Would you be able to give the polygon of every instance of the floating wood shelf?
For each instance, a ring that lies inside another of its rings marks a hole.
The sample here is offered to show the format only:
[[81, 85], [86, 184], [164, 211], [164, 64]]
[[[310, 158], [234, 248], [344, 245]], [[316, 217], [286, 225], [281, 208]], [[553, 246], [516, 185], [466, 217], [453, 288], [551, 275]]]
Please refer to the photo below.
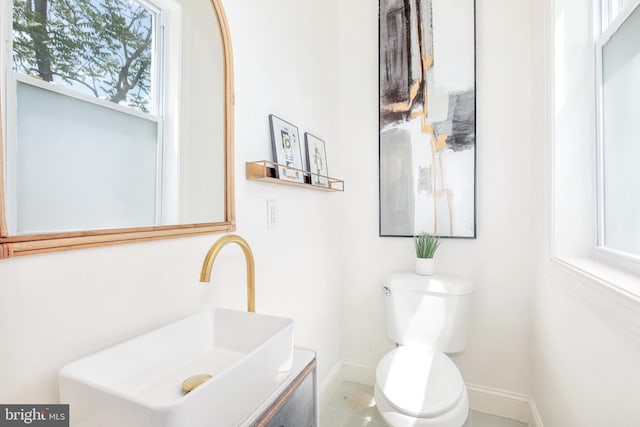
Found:
[[[334, 178], [299, 169], [289, 167], [266, 160], [246, 162], [246, 176], [248, 180], [253, 180], [273, 183], [277, 184], [304, 188], [322, 191], [337, 192], [344, 192], [344, 181]], [[296, 181], [278, 178], [278, 166], [285, 167], [291, 171], [297, 171], [301, 173], [304, 178], [304, 184]], [[312, 177], [320, 177], [328, 179], [328, 186], [326, 187], [311, 184]]]

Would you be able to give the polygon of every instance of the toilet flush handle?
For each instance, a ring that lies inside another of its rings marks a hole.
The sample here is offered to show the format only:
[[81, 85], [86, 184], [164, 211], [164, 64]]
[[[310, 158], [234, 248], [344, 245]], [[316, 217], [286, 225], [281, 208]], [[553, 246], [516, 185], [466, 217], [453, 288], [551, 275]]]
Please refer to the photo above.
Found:
[[391, 291], [388, 287], [384, 286], [386, 287], [383, 287], [384, 295], [387, 296], [391, 296]]

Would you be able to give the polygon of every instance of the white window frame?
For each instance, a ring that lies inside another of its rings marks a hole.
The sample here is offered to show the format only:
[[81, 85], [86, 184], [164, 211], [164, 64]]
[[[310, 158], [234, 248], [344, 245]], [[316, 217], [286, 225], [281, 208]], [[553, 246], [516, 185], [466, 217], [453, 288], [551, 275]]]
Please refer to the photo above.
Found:
[[600, 4], [601, 22], [601, 27], [604, 31], [612, 22], [620, 13], [623, 10], [624, 0], [599, 0]]
[[593, 251], [593, 256], [597, 260], [610, 265], [640, 275], [640, 255], [618, 250], [605, 245], [605, 234], [604, 220], [605, 216], [604, 201], [604, 128], [603, 103], [603, 62], [602, 51], [607, 42], [613, 37], [623, 24], [640, 5], [640, 0], [629, 1], [627, 5], [623, 7], [623, 0], [599, 0], [601, 8], [601, 29], [600, 34], [596, 41], [596, 97], [597, 115], [596, 119], [597, 133], [596, 168], [597, 190], [597, 229], [596, 244]]
[[16, 228], [17, 207], [16, 180], [17, 138], [15, 127], [17, 110], [16, 89], [17, 81], [87, 102], [128, 114], [157, 123], [157, 132], [156, 221], [156, 225], [164, 224], [178, 216], [170, 207], [178, 204], [168, 200], [176, 198], [179, 185], [174, 180], [179, 177], [179, 143], [180, 103], [168, 101], [180, 98], [182, 39], [182, 5], [175, 0], [135, 0], [154, 14], [154, 32], [152, 52], [151, 80], [156, 84], [156, 88], [152, 93], [150, 113], [145, 113], [131, 107], [121, 105], [81, 93], [63, 86], [50, 84], [12, 70], [13, 62], [12, 29], [13, 0], [0, 2], [0, 27], [5, 29], [0, 35], [0, 91], [2, 102], [2, 126], [5, 155], [4, 159], [5, 171], [5, 201], [7, 224], [10, 235], [14, 235]]
[[[543, 272], [551, 281], [565, 286], [584, 298], [593, 299], [597, 306], [613, 307], [627, 320], [626, 313], [635, 312], [640, 304], [640, 269], [634, 268], [637, 264], [609, 254], [604, 254], [597, 247], [597, 144], [596, 69], [595, 48], [603, 20], [600, 8], [602, 0], [542, 0], [535, 9], [534, 22], [543, 27], [544, 37], [538, 47], [544, 70], [539, 80], [533, 81], [538, 87], [543, 133], [547, 139], [542, 155], [545, 167], [544, 196], [544, 219], [542, 226], [545, 237], [543, 247]], [[634, 323], [640, 332], [640, 321]]]

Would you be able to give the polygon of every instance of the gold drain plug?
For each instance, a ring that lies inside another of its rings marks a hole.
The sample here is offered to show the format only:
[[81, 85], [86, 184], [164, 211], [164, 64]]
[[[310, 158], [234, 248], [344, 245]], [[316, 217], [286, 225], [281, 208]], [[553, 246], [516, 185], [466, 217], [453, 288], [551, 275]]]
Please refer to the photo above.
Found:
[[197, 374], [199, 375], [194, 375], [186, 379], [182, 383], [182, 390], [184, 394], [191, 392], [193, 390], [207, 381], [212, 378], [212, 375], [206, 374]]

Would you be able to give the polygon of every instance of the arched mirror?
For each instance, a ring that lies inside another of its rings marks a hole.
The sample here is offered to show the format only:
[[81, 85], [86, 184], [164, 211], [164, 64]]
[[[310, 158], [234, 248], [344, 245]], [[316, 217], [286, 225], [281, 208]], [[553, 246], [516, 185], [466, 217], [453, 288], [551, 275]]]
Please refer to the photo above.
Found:
[[2, 109], [2, 137], [0, 147], [0, 258], [75, 248], [234, 230], [233, 151], [233, 72], [230, 38], [225, 15], [219, 0], [14, 0], [1, 2], [0, 23], [3, 50], [0, 54]]

